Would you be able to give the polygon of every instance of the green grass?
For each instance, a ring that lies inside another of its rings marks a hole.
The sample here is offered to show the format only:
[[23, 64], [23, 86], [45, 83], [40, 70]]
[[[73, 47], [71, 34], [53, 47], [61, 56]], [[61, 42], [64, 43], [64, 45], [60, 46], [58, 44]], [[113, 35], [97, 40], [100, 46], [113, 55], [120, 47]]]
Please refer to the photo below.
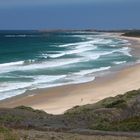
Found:
[[0, 123], [13, 122], [17, 123], [22, 120], [23, 120], [23, 117], [9, 114], [4, 114], [6, 115], [1, 115], [0, 118]]
[[19, 106], [14, 109], [17, 109], [23, 110], [36, 113], [40, 114], [41, 113], [42, 113], [46, 114], [47, 113], [41, 110], [36, 110], [30, 107], [24, 106]]
[[17, 134], [16, 134], [14, 130], [7, 128], [3, 126], [0, 126], [0, 140], [19, 140], [20, 139]]
[[110, 103], [105, 105], [105, 108], [121, 108], [126, 107], [126, 101], [122, 99], [117, 99], [119, 100], [113, 101]]
[[140, 117], [131, 117], [133, 118], [128, 118], [121, 121], [115, 121], [111, 123], [103, 122], [97, 123], [97, 125], [90, 128], [95, 129], [101, 130], [112, 131], [130, 131], [139, 132], [140, 130]]
[[110, 97], [102, 100], [94, 104], [90, 104], [82, 106], [76, 106], [73, 108], [65, 112], [64, 114], [60, 115], [50, 115], [44, 112], [45, 111], [35, 110], [30, 107], [22, 106], [17, 107], [13, 109], [0, 109], [0, 124], [8, 127], [15, 128], [30, 129], [28, 130], [35, 128], [43, 129], [47, 127], [60, 129], [64, 128], [75, 129], [91, 129], [95, 130], [116, 131], [140, 131], [140, 90], [135, 90], [128, 92], [123, 95], [118, 95], [115, 97]]
[[75, 122], [78, 121], [86, 121], [88, 128], [96, 130], [115, 131], [140, 131], [140, 119], [139, 106], [139, 102], [137, 99], [140, 95], [140, 90], [135, 90], [128, 92], [123, 95], [118, 95], [115, 97], [110, 97], [102, 100], [94, 104], [92, 104], [81, 106], [77, 106], [67, 111], [65, 114], [69, 120], [71, 120]]

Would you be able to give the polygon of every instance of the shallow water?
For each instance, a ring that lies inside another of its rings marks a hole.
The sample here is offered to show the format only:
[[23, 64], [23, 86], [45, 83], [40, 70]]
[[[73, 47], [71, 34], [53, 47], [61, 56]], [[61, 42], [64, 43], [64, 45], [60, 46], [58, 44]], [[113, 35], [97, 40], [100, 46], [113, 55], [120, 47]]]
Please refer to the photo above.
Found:
[[128, 46], [131, 44], [126, 40], [119, 39], [107, 36], [101, 33], [87, 32], [50, 32], [44, 33], [32, 31], [15, 31], [11, 32], [6, 31], [0, 33], [0, 100], [13, 96], [20, 94], [28, 90], [58, 86], [68, 84], [82, 83], [92, 81], [96, 78], [97, 73], [103, 72], [109, 70], [114, 67], [126, 64], [132, 62], [136, 60], [131, 54], [131, 50]]

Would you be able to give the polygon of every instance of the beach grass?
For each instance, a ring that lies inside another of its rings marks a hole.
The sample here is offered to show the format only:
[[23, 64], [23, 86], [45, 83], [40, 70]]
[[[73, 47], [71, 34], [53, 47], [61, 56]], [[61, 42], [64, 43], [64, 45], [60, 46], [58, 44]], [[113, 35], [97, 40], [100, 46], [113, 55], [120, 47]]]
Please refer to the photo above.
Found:
[[0, 126], [0, 140], [20, 140], [20, 138], [16, 132], [15, 130], [9, 128], [3, 127], [5, 126]]

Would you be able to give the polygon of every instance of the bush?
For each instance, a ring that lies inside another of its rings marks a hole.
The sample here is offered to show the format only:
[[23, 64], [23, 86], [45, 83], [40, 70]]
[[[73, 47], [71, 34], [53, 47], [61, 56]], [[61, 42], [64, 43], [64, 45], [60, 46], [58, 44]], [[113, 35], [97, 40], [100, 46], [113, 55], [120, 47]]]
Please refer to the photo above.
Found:
[[125, 100], [121, 99], [117, 99], [119, 100], [113, 101], [110, 103], [105, 105], [106, 108], [122, 108], [126, 106], [126, 104]]
[[140, 30], [132, 30], [134, 31], [129, 31], [123, 34], [125, 36], [129, 36], [132, 37], [130, 36], [135, 37], [140, 37]]

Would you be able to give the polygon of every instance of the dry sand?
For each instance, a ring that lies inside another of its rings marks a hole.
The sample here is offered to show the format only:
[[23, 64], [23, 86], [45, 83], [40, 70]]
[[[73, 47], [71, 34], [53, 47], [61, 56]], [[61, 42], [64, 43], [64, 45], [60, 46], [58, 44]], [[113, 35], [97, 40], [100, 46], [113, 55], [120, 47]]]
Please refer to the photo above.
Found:
[[[31, 91], [29, 91], [24, 94], [8, 99], [4, 100], [0, 102], [0, 107], [13, 107], [17, 106], [22, 105], [30, 106], [36, 109], [40, 109], [53, 114], [60, 114], [76, 105], [81, 105], [94, 103], [104, 98], [112, 96], [115, 96], [119, 94], [123, 94], [125, 92], [132, 90], [139, 89], [140, 87], [140, 65], [136, 63], [136, 65], [121, 69], [116, 72], [112, 72], [114, 73], [102, 77], [98, 77], [94, 82], [85, 83], [85, 84], [70, 85], [58, 87], [47, 89], [43, 89]], [[118, 36], [118, 37], [127, 39], [131, 41], [132, 42], [131, 46], [137, 56], [140, 54], [140, 38], [122, 37]]]

